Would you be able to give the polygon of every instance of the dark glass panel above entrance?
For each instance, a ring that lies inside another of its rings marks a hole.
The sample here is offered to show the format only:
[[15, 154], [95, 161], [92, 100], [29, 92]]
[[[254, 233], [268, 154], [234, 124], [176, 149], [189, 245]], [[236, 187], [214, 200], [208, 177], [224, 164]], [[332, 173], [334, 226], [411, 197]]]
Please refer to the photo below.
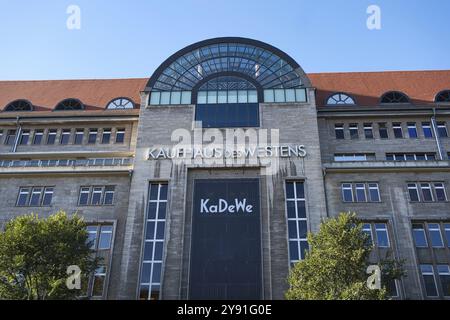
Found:
[[222, 128], [245, 127], [259, 127], [259, 103], [229, 103], [227, 104], [200, 104], [196, 105], [196, 110], [195, 121], [202, 121], [202, 127], [207, 128]]

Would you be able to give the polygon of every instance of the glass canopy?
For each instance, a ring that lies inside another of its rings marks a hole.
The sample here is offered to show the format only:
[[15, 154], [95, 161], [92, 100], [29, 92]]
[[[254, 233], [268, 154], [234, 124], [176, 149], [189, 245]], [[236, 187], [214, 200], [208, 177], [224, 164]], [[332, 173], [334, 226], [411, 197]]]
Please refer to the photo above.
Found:
[[286, 54], [280, 50], [267, 44], [255, 40], [240, 38], [217, 38], [200, 42], [187, 47], [174, 54], [159, 67], [147, 84], [147, 91], [195, 91], [206, 82], [210, 85], [209, 80], [216, 75], [238, 74], [258, 84], [261, 89], [284, 89], [297, 88], [306, 85], [302, 78], [306, 77], [298, 64]]

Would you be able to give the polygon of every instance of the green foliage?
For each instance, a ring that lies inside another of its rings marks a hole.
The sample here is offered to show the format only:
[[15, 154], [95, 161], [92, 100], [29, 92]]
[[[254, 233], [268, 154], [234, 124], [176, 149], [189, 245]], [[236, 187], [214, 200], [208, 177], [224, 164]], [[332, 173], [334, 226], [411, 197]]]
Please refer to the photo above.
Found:
[[99, 260], [93, 257], [92, 251], [87, 243], [88, 235], [86, 231], [86, 225], [82, 219], [76, 215], [70, 218], [63, 212], [59, 212], [45, 219], [41, 219], [34, 214], [18, 217], [8, 223], [4, 231], [0, 233], [0, 299], [19, 299], [36, 300], [59, 299], [74, 299], [80, 295], [80, 290], [69, 290], [66, 285], [66, 279], [68, 278], [67, 269], [70, 265], [78, 265], [84, 275], [89, 274], [98, 267]]
[[[372, 290], [367, 287], [367, 280], [369, 276], [366, 272], [369, 262], [369, 256], [372, 248], [368, 242], [367, 236], [362, 230], [362, 223], [357, 219], [355, 214], [343, 213], [337, 217], [326, 221], [321, 224], [320, 231], [315, 235], [309, 233], [308, 238], [310, 249], [304, 260], [297, 263], [292, 269], [288, 279], [290, 287], [286, 294], [286, 298], [292, 300], [376, 300], [387, 299], [386, 289]], [[396, 279], [403, 276], [402, 262], [387, 260], [380, 263], [384, 281], [391, 279]]]

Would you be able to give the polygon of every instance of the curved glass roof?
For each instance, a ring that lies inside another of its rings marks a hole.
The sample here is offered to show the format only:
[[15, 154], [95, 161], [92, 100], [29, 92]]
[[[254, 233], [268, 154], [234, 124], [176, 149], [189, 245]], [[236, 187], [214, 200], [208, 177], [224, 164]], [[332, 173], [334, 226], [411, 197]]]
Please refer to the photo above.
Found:
[[264, 89], [287, 88], [296, 88], [306, 85], [305, 74], [298, 64], [290, 57], [279, 49], [259, 41], [241, 38], [217, 38], [200, 42], [187, 47], [176, 53], [164, 62], [155, 72], [148, 82], [147, 89], [155, 91], [185, 91], [194, 89], [199, 84], [217, 74], [241, 74], [254, 80]]

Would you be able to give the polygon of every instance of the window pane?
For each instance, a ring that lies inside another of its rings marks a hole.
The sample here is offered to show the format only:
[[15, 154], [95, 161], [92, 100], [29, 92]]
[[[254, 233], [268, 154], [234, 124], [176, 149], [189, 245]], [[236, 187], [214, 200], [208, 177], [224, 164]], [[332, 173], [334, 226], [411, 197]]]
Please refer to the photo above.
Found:
[[286, 102], [295, 102], [296, 100], [295, 94], [295, 90], [293, 89], [287, 89], [285, 90], [286, 98]]
[[385, 248], [389, 247], [389, 238], [387, 230], [387, 225], [385, 224], [375, 224], [375, 225], [377, 240], [378, 247]]
[[293, 199], [295, 198], [294, 193], [294, 183], [292, 182], [287, 182], [286, 185], [286, 195], [287, 199]]
[[154, 263], [153, 266], [152, 282], [155, 283], [160, 283], [161, 279], [161, 263]]
[[97, 274], [94, 278], [93, 292], [93, 296], [94, 296], [98, 297], [103, 296], [103, 291], [105, 279], [105, 276], [97, 276]]
[[258, 95], [256, 90], [249, 90], [248, 93], [248, 102], [251, 103], [258, 103]]
[[228, 93], [227, 91], [219, 91], [218, 94], [218, 103], [227, 103], [227, 99]]
[[170, 104], [170, 97], [171, 93], [169, 92], [163, 92], [161, 93], [161, 97], [160, 104], [162, 105], [166, 105]]
[[440, 225], [438, 224], [429, 224], [428, 227], [429, 227], [429, 231], [430, 239], [432, 247], [439, 248], [444, 246], [443, 243], [443, 241], [440, 230]]
[[289, 241], [289, 247], [290, 259], [291, 261], [295, 260], [299, 260], [299, 245], [297, 241]]
[[181, 104], [181, 92], [179, 91], [175, 91], [171, 93], [171, 102], [169, 102], [173, 105], [177, 105]]
[[144, 255], [143, 260], [148, 261], [154, 260], [153, 259], [153, 246], [154, 242], [145, 242], [144, 247]]
[[238, 92], [235, 90], [231, 90], [229, 91], [228, 92], [228, 103], [237, 103], [238, 101]]
[[365, 184], [356, 184], [356, 194], [357, 202], [366, 202], [366, 201]]
[[159, 203], [158, 215], [158, 219], [163, 220], [165, 219], [166, 215], [166, 203], [162, 202]]
[[156, 242], [155, 245], [155, 253], [154, 260], [157, 261], [162, 261], [163, 249], [163, 242]]
[[287, 201], [287, 215], [289, 219], [291, 219], [296, 218], [295, 201]]
[[268, 90], [264, 90], [264, 102], [267, 103], [271, 103], [275, 102], [274, 93], [275, 92], [271, 89], [266, 89]]
[[158, 105], [160, 104], [160, 100], [161, 94], [160, 92], [153, 92], [151, 93], [150, 104], [153, 105]]
[[191, 92], [189, 91], [183, 91], [181, 97], [181, 104], [182, 104], [186, 105], [191, 104]]
[[296, 92], [296, 101], [299, 102], [305, 102], [307, 101], [306, 96], [306, 90], [304, 89], [297, 89], [295, 90]]
[[245, 90], [239, 90], [238, 93], [238, 103], [248, 103], [248, 98], [247, 91]]
[[423, 225], [418, 224], [414, 224], [416, 225], [413, 225], [413, 235], [416, 247], [427, 247], [427, 241], [425, 231]]
[[284, 89], [276, 89], [274, 90], [275, 94], [275, 102], [285, 102], [285, 94]]

